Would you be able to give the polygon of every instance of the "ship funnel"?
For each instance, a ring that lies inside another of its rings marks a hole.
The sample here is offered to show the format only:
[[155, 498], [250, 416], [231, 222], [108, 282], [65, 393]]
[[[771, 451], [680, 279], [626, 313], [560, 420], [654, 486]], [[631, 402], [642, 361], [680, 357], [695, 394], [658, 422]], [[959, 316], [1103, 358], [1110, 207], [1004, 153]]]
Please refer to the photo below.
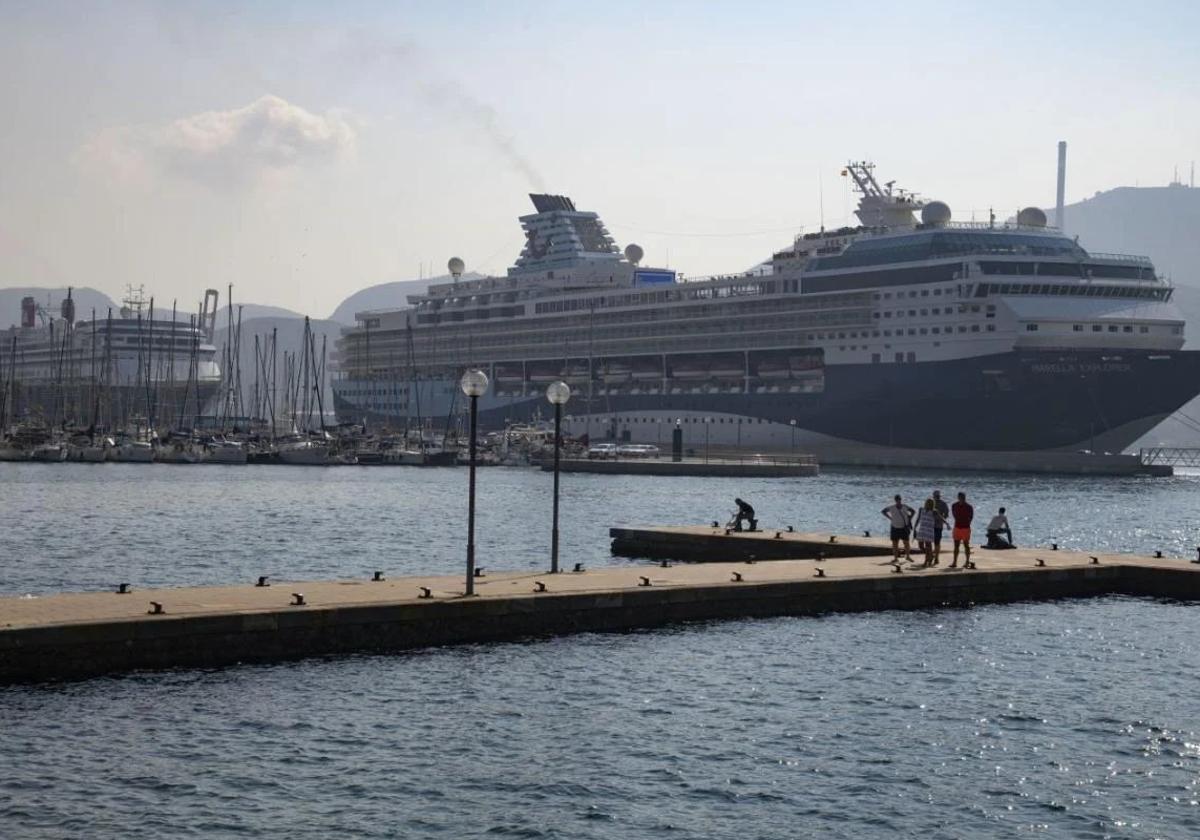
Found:
[[69, 325], [73, 325], [75, 321], [75, 305], [71, 295], [72, 290], [68, 287], [68, 296], [60, 303], [60, 314], [62, 319]]
[[37, 308], [36, 299], [31, 296], [22, 297], [21, 306], [21, 326], [24, 328], [33, 328], [36, 324], [36, 316]]
[[1064, 206], [1065, 190], [1066, 153], [1067, 145], [1066, 141], [1059, 141], [1058, 148], [1057, 191], [1055, 224], [1058, 229], [1065, 232]]

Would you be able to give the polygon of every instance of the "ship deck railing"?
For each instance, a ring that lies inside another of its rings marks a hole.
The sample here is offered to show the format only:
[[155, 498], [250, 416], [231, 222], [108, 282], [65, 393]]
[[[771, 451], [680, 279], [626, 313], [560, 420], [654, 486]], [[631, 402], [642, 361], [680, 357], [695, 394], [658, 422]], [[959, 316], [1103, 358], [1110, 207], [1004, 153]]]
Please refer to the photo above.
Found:
[[1140, 462], [1144, 465], [1162, 465], [1175, 467], [1200, 468], [1200, 448], [1180, 447], [1150, 447], [1139, 449], [1138, 455]]

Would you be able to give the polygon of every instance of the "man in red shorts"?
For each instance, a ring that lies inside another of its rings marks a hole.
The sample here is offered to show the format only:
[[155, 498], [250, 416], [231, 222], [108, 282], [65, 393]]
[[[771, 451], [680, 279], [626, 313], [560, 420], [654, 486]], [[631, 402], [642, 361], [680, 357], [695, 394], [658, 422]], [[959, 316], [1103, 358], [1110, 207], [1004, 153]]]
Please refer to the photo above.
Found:
[[965, 493], [959, 492], [957, 496], [957, 500], [951, 507], [951, 513], [953, 521], [952, 537], [953, 541], [953, 560], [950, 568], [957, 568], [960, 544], [965, 550], [965, 564], [970, 565], [971, 544], [971, 526], [975, 509], [967, 502]]

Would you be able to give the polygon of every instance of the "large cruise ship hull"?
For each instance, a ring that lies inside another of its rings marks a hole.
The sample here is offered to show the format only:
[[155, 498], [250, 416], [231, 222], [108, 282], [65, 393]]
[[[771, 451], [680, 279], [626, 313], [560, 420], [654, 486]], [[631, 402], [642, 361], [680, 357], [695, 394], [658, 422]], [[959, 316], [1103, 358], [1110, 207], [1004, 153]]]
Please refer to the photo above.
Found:
[[96, 386], [89, 382], [58, 384], [44, 382], [36, 383], [15, 383], [5, 398], [11, 397], [12, 403], [6, 412], [13, 420], [38, 419], [48, 422], [62, 422], [82, 426], [95, 421], [102, 426], [121, 427], [135, 419], [144, 423], [153, 416], [156, 426], [167, 426], [179, 423], [190, 424], [192, 418], [206, 413], [208, 405], [220, 389], [220, 381], [203, 381], [198, 384], [178, 382], [174, 384], [156, 383], [151, 387], [132, 385]]
[[[569, 433], [655, 442], [670, 441], [670, 429], [680, 419], [687, 446], [730, 445], [784, 449], [792, 446], [843, 445], [934, 450], [990, 450], [1011, 451], [1077, 449], [1117, 452], [1128, 446], [1200, 392], [1200, 352], [1018, 350], [1007, 353], [936, 362], [833, 365], [824, 369], [824, 387], [820, 391], [747, 393], [730, 388], [719, 390], [698, 385], [667, 393], [632, 393], [630, 389], [604, 389], [603, 382], [577, 389], [566, 409]], [[484, 396], [480, 403], [480, 425], [488, 430], [550, 414], [541, 386], [530, 385], [526, 396]], [[341, 421], [403, 426], [403, 413], [364, 409], [347, 400], [344, 388], [335, 388], [335, 408]], [[428, 383], [424, 401], [425, 416], [444, 419], [454, 412], [452, 382]]]

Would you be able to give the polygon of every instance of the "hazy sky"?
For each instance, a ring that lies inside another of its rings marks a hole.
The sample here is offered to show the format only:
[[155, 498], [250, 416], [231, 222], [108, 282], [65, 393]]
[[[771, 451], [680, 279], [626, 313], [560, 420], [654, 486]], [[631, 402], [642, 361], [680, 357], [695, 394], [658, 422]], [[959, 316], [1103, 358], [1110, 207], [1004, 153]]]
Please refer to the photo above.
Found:
[[474, 270], [503, 272], [523, 243], [514, 217], [529, 212], [528, 191], [562, 192], [601, 215], [620, 244], [639, 242], [649, 264], [669, 264], [692, 275], [744, 269], [790, 239], [791, 231], [819, 226], [822, 182], [826, 225], [841, 224], [852, 204], [839, 168], [846, 159], [873, 159], [882, 178], [948, 202], [959, 219], [1054, 203], [1055, 141], [1069, 141], [1068, 202], [1120, 184], [1163, 184], [1200, 154], [1200, 3], [863, 3], [539, 2], [469, 3], [65, 3], [0, 1], [0, 286], [88, 284], [117, 297], [126, 283], [143, 284], [159, 303], [194, 304], [207, 286], [235, 285], [235, 298], [326, 315], [349, 293], [375, 283], [440, 272], [456, 253]]

